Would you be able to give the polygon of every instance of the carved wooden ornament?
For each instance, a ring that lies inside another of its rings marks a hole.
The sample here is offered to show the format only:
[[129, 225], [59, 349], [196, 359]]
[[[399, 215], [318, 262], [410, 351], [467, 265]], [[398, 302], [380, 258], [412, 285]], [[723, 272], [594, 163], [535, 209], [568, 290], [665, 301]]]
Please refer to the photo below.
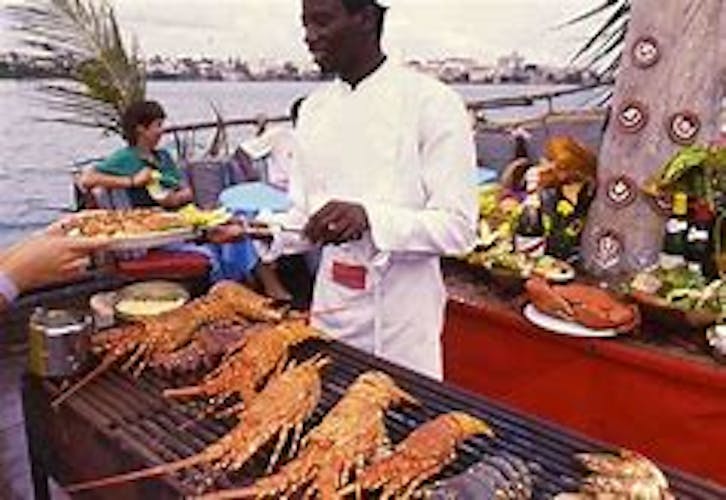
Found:
[[606, 184], [606, 198], [610, 204], [616, 208], [624, 208], [631, 204], [635, 201], [637, 194], [637, 185], [632, 179], [624, 175], [612, 177]]
[[656, 39], [650, 36], [646, 36], [638, 39], [632, 47], [632, 59], [635, 66], [642, 69], [646, 69], [655, 65], [660, 59], [660, 48]]
[[623, 241], [619, 234], [613, 231], [604, 231], [597, 239], [597, 243], [596, 252], [594, 258], [597, 265], [604, 270], [609, 270], [619, 265], [622, 259], [624, 248]]
[[663, 193], [653, 196], [648, 196], [647, 198], [651, 205], [654, 210], [659, 214], [664, 217], [668, 217], [672, 212], [672, 196], [667, 193]]
[[694, 113], [690, 111], [682, 111], [672, 115], [667, 124], [669, 136], [674, 143], [681, 145], [686, 146], [694, 143], [701, 128], [701, 122], [698, 116]]
[[617, 114], [617, 120], [618, 124], [622, 130], [628, 133], [636, 133], [643, 129], [648, 122], [649, 116], [646, 105], [639, 101], [633, 100], [625, 103], [621, 106]]

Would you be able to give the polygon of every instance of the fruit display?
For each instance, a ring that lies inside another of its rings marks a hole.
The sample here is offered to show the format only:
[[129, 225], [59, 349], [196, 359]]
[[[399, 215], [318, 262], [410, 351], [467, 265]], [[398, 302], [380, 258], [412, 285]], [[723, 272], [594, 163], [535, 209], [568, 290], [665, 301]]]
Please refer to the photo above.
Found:
[[212, 210], [205, 210], [198, 208], [196, 205], [190, 204], [181, 208], [178, 213], [188, 225], [195, 227], [207, 228], [212, 227], [226, 223], [231, 219], [231, 214], [226, 209], [222, 207]]
[[726, 284], [721, 278], [708, 283], [701, 274], [691, 271], [685, 265], [671, 269], [653, 268], [640, 273], [631, 281], [630, 288], [634, 294], [655, 296], [667, 305], [686, 311], [703, 310], [722, 317], [726, 317]]
[[481, 185], [478, 197], [480, 222], [479, 223], [479, 239], [478, 246], [487, 248], [499, 242], [511, 240], [516, 222], [522, 209], [521, 204], [516, 198], [507, 194], [499, 183]]

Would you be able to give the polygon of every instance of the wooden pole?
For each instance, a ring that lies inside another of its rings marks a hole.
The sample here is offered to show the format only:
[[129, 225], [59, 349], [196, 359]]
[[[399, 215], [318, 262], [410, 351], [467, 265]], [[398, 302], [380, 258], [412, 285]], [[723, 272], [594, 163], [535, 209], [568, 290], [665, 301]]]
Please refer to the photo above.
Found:
[[632, 13], [613, 99], [611, 115], [599, 157], [598, 192], [590, 212], [583, 240], [583, 253], [586, 268], [594, 274], [605, 277], [613, 277], [632, 273], [656, 262], [662, 243], [664, 215], [641, 190], [647, 178], [657, 170], [682, 146], [673, 141], [668, 131], [671, 118], [677, 113], [685, 113], [677, 122], [682, 135], [695, 129], [689, 126], [699, 120], [700, 128], [691, 141], [701, 144], [714, 140], [718, 135], [726, 69], [726, 0], [633, 0]]

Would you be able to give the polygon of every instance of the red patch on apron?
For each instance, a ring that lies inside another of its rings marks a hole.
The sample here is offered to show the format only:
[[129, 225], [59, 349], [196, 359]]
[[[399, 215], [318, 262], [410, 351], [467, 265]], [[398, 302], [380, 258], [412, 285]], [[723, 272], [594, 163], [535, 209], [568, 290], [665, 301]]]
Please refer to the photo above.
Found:
[[361, 266], [350, 265], [335, 261], [334, 260], [332, 268], [332, 278], [334, 282], [351, 289], [358, 290], [364, 290], [366, 286], [366, 267]]

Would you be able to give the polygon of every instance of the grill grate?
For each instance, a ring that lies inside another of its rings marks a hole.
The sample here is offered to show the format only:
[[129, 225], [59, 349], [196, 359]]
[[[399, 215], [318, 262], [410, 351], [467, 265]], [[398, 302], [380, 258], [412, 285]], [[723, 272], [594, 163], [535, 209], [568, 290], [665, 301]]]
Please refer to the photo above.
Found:
[[[319, 405], [306, 427], [306, 431], [321, 421], [324, 415], [340, 398], [346, 389], [360, 373], [372, 369], [387, 371], [406, 390], [419, 399], [424, 405], [419, 408], [402, 407], [387, 411], [386, 423], [393, 442], [400, 441], [417, 426], [443, 412], [462, 410], [484, 419], [493, 427], [497, 439], [473, 438], [459, 448], [458, 460], [443, 472], [442, 476], [461, 472], [487, 454], [508, 453], [538, 466], [535, 470], [535, 498], [550, 498], [559, 492], [577, 489], [583, 473], [573, 458], [574, 453], [611, 450], [606, 447], [556, 427], [512, 411], [488, 400], [439, 383], [377, 359], [336, 342], [315, 342], [296, 348], [294, 356], [300, 360], [319, 352], [332, 356], [333, 362], [324, 373], [323, 394]], [[122, 446], [135, 452], [149, 465], [178, 460], [198, 452], [221, 437], [232, 427], [233, 421], [207, 421], [188, 424], [192, 418], [188, 405], [163, 399], [160, 392], [169, 384], [152, 374], [146, 374], [138, 381], [116, 371], [112, 371], [99, 378], [67, 403], [90, 420], [91, 425], [103, 426], [114, 435]], [[665, 468], [672, 489], [678, 498], [726, 498], [724, 489], [689, 476]], [[180, 495], [193, 494], [210, 485], [210, 470], [202, 466], [178, 473], [172, 484], [178, 487]], [[269, 453], [259, 453], [239, 475], [214, 477], [215, 487], [225, 487], [249, 483], [253, 477], [262, 476]], [[51, 386], [51, 392], [57, 391], [57, 387]]]

